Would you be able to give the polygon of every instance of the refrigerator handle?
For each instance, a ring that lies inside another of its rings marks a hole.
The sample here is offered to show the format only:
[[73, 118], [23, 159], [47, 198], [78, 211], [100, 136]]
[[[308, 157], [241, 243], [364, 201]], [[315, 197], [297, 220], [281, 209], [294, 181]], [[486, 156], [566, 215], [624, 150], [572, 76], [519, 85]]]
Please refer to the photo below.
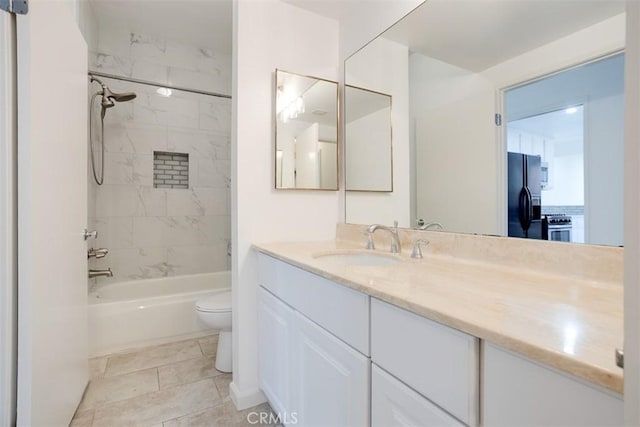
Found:
[[530, 205], [530, 193], [527, 187], [522, 187], [519, 195], [518, 208], [518, 213], [519, 221], [521, 226], [526, 233], [530, 225], [531, 221], [530, 210], [532, 209]]
[[527, 214], [528, 218], [527, 219], [527, 230], [529, 227], [534, 217], [533, 214], [533, 208], [532, 197], [530, 189], [528, 187], [525, 187], [527, 194], [528, 201], [527, 204], [527, 209], [528, 207]]

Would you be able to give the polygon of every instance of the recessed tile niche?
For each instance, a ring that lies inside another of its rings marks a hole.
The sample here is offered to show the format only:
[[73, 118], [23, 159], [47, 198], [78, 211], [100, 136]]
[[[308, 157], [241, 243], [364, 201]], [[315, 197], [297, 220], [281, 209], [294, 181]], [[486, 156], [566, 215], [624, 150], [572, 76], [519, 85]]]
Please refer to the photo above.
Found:
[[154, 151], [154, 188], [185, 189], [189, 189], [189, 155], [185, 153], [175, 153]]

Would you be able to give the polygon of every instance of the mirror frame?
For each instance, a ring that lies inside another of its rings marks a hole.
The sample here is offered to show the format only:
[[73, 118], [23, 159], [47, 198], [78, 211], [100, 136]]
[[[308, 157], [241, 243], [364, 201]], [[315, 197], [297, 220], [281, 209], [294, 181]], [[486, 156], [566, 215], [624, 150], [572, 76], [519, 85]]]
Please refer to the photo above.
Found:
[[[272, 106], [273, 110], [274, 135], [273, 148], [273, 185], [275, 190], [290, 191], [339, 191], [341, 178], [340, 169], [340, 156], [342, 146], [341, 125], [341, 110], [340, 86], [339, 82], [324, 78], [303, 74], [291, 72], [280, 68], [276, 68], [273, 79], [274, 83], [273, 102]], [[278, 148], [278, 121], [277, 106], [278, 74], [279, 72], [330, 83], [335, 84], [336, 88], [336, 95], [335, 99], [336, 105], [336, 166], [336, 184], [335, 188], [311, 188], [281, 187], [277, 187], [278, 178], [277, 174], [278, 166], [278, 160], [277, 156]]]
[[[344, 110], [345, 114], [344, 121], [344, 164], [345, 192], [378, 193], [392, 193], [394, 190], [394, 156], [393, 133], [393, 96], [382, 92], [358, 86], [347, 84], [345, 80], [344, 89]], [[347, 177], [347, 146], [348, 142], [346, 137], [347, 119], [346, 114], [347, 116], [347, 88], [353, 88], [388, 97], [389, 99], [389, 132], [390, 160], [391, 164], [390, 173], [390, 190], [385, 190], [352, 189], [348, 188]]]

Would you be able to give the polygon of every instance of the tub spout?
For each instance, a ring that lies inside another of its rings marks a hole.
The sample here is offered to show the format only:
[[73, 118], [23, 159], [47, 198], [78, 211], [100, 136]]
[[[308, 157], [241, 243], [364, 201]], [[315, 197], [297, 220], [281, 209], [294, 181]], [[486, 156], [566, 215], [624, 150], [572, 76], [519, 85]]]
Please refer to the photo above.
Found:
[[108, 268], [109, 269], [103, 270], [89, 269], [88, 276], [90, 278], [94, 278], [103, 276], [106, 277], [113, 277], [112, 269]]

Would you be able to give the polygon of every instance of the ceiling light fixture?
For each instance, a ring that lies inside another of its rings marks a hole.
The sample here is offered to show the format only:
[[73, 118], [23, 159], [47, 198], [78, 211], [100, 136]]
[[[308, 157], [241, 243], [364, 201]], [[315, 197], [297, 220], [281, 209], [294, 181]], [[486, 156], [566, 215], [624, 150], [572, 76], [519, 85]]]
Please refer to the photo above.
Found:
[[568, 114], [573, 114], [577, 112], [578, 110], [579, 109], [575, 107], [571, 107], [566, 109], [565, 108], [565, 113]]
[[277, 87], [277, 113], [280, 117], [280, 119], [283, 123], [287, 123], [289, 120], [297, 118], [301, 114], [305, 112], [305, 106], [304, 101], [301, 96], [295, 96], [295, 95], [289, 86], [283, 86], [285, 85]]

